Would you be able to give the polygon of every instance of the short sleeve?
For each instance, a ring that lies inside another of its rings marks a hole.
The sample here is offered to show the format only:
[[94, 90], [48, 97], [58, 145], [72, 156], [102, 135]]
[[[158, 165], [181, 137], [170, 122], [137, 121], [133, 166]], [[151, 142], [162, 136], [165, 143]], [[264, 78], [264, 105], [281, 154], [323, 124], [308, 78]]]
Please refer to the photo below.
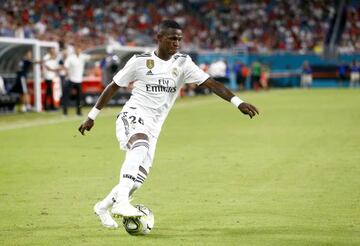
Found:
[[43, 59], [42, 57], [43, 61], [47, 62], [46, 61], [51, 58], [50, 57], [50, 56], [51, 55], [47, 54], [45, 55], [44, 55]]
[[91, 60], [91, 55], [85, 53], [81, 53], [81, 60], [82, 58], [83, 62], [87, 62]]
[[187, 83], [194, 83], [198, 85], [202, 84], [203, 82], [207, 80], [210, 76], [197, 66], [192, 60], [189, 56], [188, 56], [185, 63], [184, 72], [184, 82]]
[[125, 87], [129, 85], [128, 84], [136, 79], [135, 77], [136, 65], [136, 56], [134, 55], [125, 65], [121, 70], [117, 72], [117, 74], [113, 77], [113, 81], [119, 86]]
[[71, 56], [69, 57], [67, 57], [64, 63], [64, 67], [67, 68], [71, 67], [70, 66]]

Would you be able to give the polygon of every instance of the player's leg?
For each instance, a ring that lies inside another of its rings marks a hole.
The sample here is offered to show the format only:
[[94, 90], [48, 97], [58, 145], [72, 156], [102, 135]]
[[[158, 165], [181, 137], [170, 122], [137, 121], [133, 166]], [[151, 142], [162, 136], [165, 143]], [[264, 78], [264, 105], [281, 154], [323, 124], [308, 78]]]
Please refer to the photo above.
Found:
[[149, 143], [149, 150], [147, 155], [145, 159], [141, 165], [139, 167], [139, 171], [136, 178], [134, 185], [130, 191], [129, 196], [130, 198], [134, 193], [134, 192], [138, 190], [143, 184], [147, 178], [151, 169], [153, 161], [155, 154], [157, 140], [158, 139], [154, 137], [150, 137]]
[[119, 226], [116, 222], [112, 217], [108, 210], [113, 205], [112, 212], [114, 215], [129, 216], [141, 216], [142, 214], [139, 210], [132, 206], [129, 201], [129, 195], [130, 191], [134, 185], [139, 168], [139, 163], [143, 162], [147, 155], [148, 149], [148, 138], [146, 134], [138, 133], [131, 137], [128, 143], [129, 149], [126, 154], [126, 157], [121, 169], [120, 177], [120, 181], [105, 198], [94, 206], [94, 211], [99, 217], [102, 223], [105, 227], [112, 228], [116, 228]]
[[62, 100], [63, 106], [62, 104], [63, 108], [63, 113], [66, 117], [68, 114], [68, 108], [69, 96], [70, 92], [71, 84], [69, 80], [65, 81], [63, 89], [63, 96], [62, 94], [63, 102]]
[[[144, 167], [146, 165], [144, 164], [148, 162], [146, 159], [143, 164], [139, 166], [139, 171], [138, 173], [135, 181], [134, 184], [129, 193], [129, 200], [132, 200], [132, 197], [135, 191], [137, 191], [143, 184], [147, 178], [148, 175], [150, 170], [147, 171]], [[145, 158], [148, 159], [148, 158], [149, 157]]]
[[[129, 193], [129, 199], [133, 193], [142, 186], [142, 185], [146, 179], [150, 171], [151, 165], [152, 167], [152, 162], [155, 151], [155, 146], [153, 148], [151, 144], [150, 145], [150, 149], [145, 159], [141, 165], [140, 164], [139, 168], [134, 184]], [[107, 209], [111, 207], [115, 202], [115, 197], [119, 196], [118, 195], [118, 191], [120, 186], [118, 183], [111, 191], [104, 200], [101, 201], [99, 205], [101, 209]], [[155, 144], [156, 144], [156, 139], [154, 143]]]
[[137, 209], [130, 204], [128, 198], [130, 191], [134, 185], [138, 172], [140, 164], [142, 163], [148, 152], [148, 136], [142, 132], [147, 132], [143, 119], [138, 116], [136, 112], [128, 108], [127, 108], [120, 114], [116, 122], [116, 135], [120, 144], [120, 148], [126, 151], [126, 156], [121, 170], [120, 181], [105, 198], [94, 206], [94, 210], [99, 217], [104, 226], [115, 228], [117, 225], [107, 210], [112, 206], [114, 211], [112, 211], [115, 215], [132, 216], [137, 216], [142, 214]]
[[30, 97], [27, 85], [27, 80], [25, 76], [22, 76], [22, 84], [23, 90], [22, 88], [24, 95], [23, 93], [24, 103], [26, 111], [31, 111], [32, 107], [30, 101]]
[[49, 87], [50, 104], [50, 109], [53, 110], [55, 109], [54, 99], [53, 90], [53, 80], [50, 80]]
[[113, 219], [110, 213], [106, 207], [105, 209], [102, 205], [102, 200], [94, 205], [93, 209], [95, 213], [99, 218], [103, 226], [109, 228], [117, 228], [118, 226], [117, 222]]
[[81, 112], [81, 99], [82, 95], [80, 94], [82, 94], [81, 85], [80, 83], [75, 83], [75, 86], [74, 84], [76, 91], [76, 106], [77, 114], [78, 116], [82, 115]]
[[22, 76], [18, 79], [20, 79], [21, 94], [20, 103], [21, 103], [20, 108], [21, 112], [26, 112], [27, 110], [27, 91], [26, 78], [23, 76]]
[[45, 110], [49, 110], [48, 101], [50, 97], [50, 82], [49, 80], [45, 80], [46, 87], [46, 91], [44, 101], [44, 108]]
[[305, 74], [301, 75], [300, 83], [300, 87], [303, 88], [305, 87], [305, 75], [303, 75]]
[[[142, 164], [147, 155], [148, 149], [148, 143], [146, 134], [141, 134], [142, 138], [138, 139], [134, 142], [129, 150], [127, 150], [125, 159], [121, 169], [120, 176], [120, 181], [105, 198], [105, 199], [101, 201], [100, 206], [103, 209], [107, 209], [112, 206], [115, 202], [128, 201], [129, 194], [134, 185], [137, 178], [140, 167], [141, 162]], [[135, 134], [134, 136], [139, 136], [139, 134]]]
[[308, 80], [308, 88], [311, 88], [312, 84], [312, 75], [309, 75]]
[[126, 154], [126, 157], [121, 169], [120, 176], [120, 180], [117, 192], [115, 197], [115, 204], [113, 205], [112, 212], [114, 214], [125, 216], [140, 216], [141, 212], [130, 204], [129, 199], [129, 194], [135, 183], [139, 170], [140, 164], [144, 162], [149, 150], [149, 139], [147, 135], [143, 133], [137, 133], [132, 136], [129, 140], [127, 144], [129, 149]]

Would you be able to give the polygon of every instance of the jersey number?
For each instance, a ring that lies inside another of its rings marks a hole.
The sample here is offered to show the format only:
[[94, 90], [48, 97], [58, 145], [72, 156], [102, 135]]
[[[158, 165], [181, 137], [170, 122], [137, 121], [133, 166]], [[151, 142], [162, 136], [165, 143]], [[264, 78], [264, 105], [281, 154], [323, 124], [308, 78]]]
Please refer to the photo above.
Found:
[[144, 122], [142, 118], [140, 117], [139, 116], [138, 121], [135, 116], [130, 116], [129, 119], [130, 119], [132, 124], [135, 124], [137, 120], [140, 124], [144, 125]]

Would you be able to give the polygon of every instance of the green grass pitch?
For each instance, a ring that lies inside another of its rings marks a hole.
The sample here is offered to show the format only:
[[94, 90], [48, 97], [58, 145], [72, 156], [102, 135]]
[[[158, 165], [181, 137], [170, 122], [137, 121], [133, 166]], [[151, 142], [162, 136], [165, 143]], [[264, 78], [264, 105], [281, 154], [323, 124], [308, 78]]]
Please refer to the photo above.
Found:
[[151, 208], [155, 215], [155, 227], [150, 235], [141, 237], [128, 236], [123, 229], [109, 230], [102, 227], [92, 210], [94, 203], [103, 198], [118, 181], [120, 168], [125, 154], [119, 150], [115, 135], [115, 116], [119, 108], [106, 108], [99, 117], [92, 131], [83, 138], [76, 130], [83, 119], [73, 116], [63, 119], [60, 113], [48, 113], [0, 116], [0, 245], [341, 245], [360, 245], [360, 90], [318, 89], [314, 90], [277, 90], [256, 93], [248, 92], [240, 94], [242, 98], [256, 105], [261, 112], [260, 116], [251, 120], [241, 114], [231, 105], [214, 96], [179, 99], [165, 123], [158, 143], [156, 156], [150, 176], [136, 196], [134, 203], [141, 203]]

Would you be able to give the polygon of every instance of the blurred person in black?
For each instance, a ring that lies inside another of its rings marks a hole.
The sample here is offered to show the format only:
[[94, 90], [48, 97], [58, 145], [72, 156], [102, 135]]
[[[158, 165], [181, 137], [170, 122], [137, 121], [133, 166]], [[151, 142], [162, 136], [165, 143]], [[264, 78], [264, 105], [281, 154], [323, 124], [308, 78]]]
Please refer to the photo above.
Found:
[[252, 64], [251, 69], [251, 80], [252, 86], [255, 90], [259, 90], [261, 86], [260, 81], [261, 72], [261, 68], [262, 64], [258, 61], [254, 61]]
[[60, 52], [59, 50], [58, 65], [59, 69], [58, 74], [60, 79], [61, 85], [61, 100], [60, 104], [63, 105], [64, 105], [64, 97], [66, 85], [66, 78], [67, 72], [65, 67], [64, 64], [67, 57], [66, 44], [65, 40], [60, 40], [59, 42], [59, 46]]
[[28, 90], [27, 83], [28, 73], [32, 67], [33, 63], [40, 63], [40, 61], [37, 62], [32, 60], [32, 53], [31, 51], [27, 51], [24, 56], [22, 60], [19, 62], [18, 67], [16, 74], [16, 82], [14, 86], [11, 90], [11, 92], [18, 93], [20, 96], [20, 102], [19, 111], [22, 112], [27, 112], [32, 110], [32, 107], [30, 103], [30, 98]]
[[338, 85], [339, 87], [343, 87], [344, 82], [347, 80], [348, 65], [344, 62], [342, 62], [338, 67], [337, 76], [338, 74]]
[[246, 65], [239, 61], [235, 63], [234, 70], [236, 78], [236, 82], [239, 89], [240, 90], [244, 90], [245, 88], [246, 72], [244, 72], [246, 68]]

